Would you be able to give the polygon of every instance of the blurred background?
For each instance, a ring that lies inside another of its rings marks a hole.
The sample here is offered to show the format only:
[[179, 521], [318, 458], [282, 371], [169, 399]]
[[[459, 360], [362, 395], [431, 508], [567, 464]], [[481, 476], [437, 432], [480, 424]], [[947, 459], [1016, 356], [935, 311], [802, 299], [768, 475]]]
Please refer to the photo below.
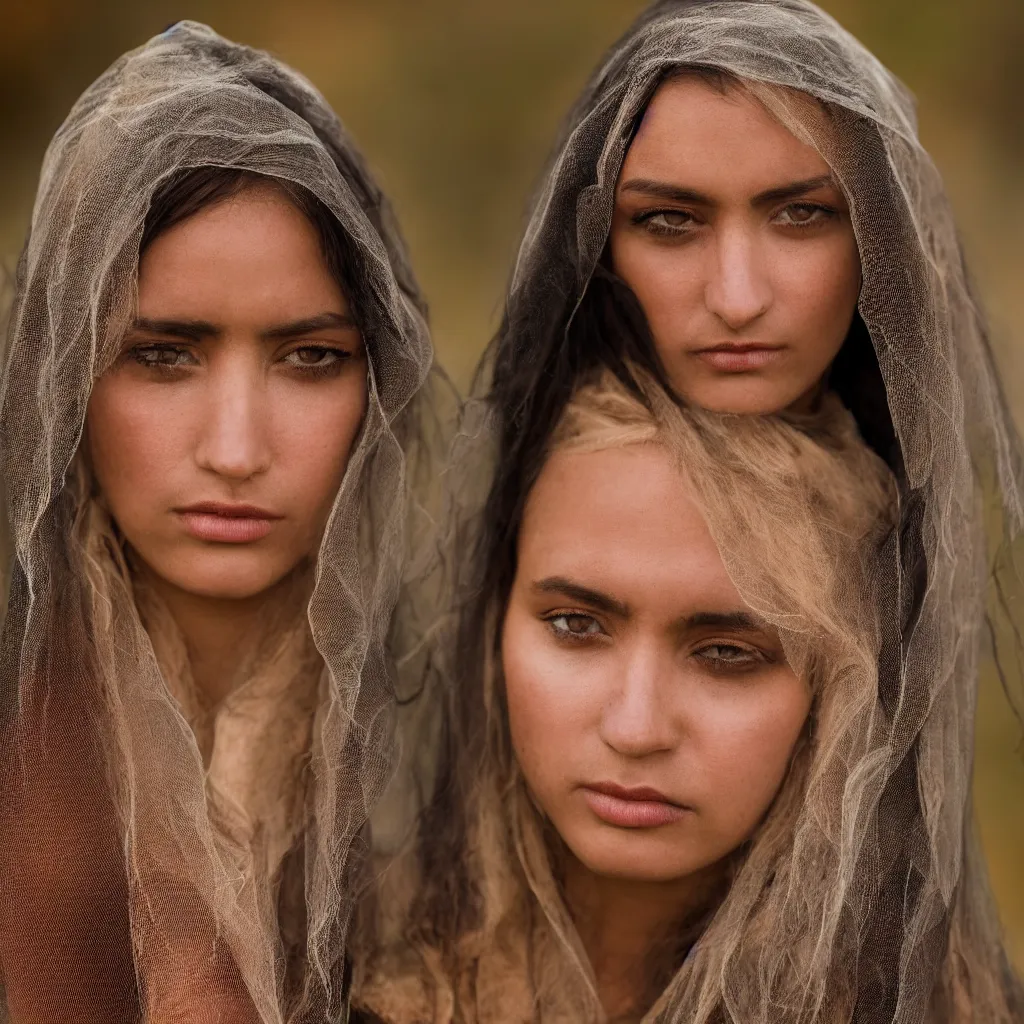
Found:
[[[601, 53], [645, 5], [640, 0], [120, 0], [0, 0], [0, 259], [11, 266], [28, 227], [39, 164], [49, 139], [80, 92], [122, 52], [184, 18], [201, 20], [237, 41], [268, 49], [312, 79], [351, 129], [396, 205], [431, 305], [439, 359], [463, 386], [494, 326], [530, 194], [560, 120]], [[1024, 1], [1010, 0], [818, 0], [908, 83], [919, 99], [922, 139], [943, 172], [959, 219], [974, 276], [993, 323], [994, 342], [1011, 400], [1024, 421], [1024, 72]], [[992, 672], [983, 682], [978, 726], [975, 793], [983, 840], [1011, 951], [1024, 970], [1024, 761], [1020, 730]]]

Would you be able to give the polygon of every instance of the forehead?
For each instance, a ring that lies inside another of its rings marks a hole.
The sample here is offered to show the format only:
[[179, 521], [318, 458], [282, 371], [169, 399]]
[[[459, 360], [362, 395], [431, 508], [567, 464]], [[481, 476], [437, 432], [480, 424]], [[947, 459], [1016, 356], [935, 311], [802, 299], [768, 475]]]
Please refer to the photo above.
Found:
[[519, 572], [528, 582], [550, 576], [563, 576], [605, 590], [637, 609], [656, 609], [671, 618], [695, 609], [722, 605], [731, 610], [743, 606], [705, 521], [691, 494], [690, 486], [665, 450], [655, 445], [634, 445], [591, 452], [557, 451], [549, 458], [528, 498], [519, 540]]
[[344, 308], [344, 298], [325, 261], [317, 232], [306, 216], [277, 189], [257, 185], [208, 206], [156, 236], [141, 258], [139, 269], [139, 308], [146, 315], [172, 314], [219, 322], [228, 319], [263, 322], [268, 318], [308, 315], [311, 307]]
[[[661, 84], [650, 101], [623, 166], [623, 178], [635, 174], [710, 191], [717, 184], [745, 185], [753, 193], [790, 182], [827, 174], [830, 168], [818, 151], [795, 136], [741, 83], [727, 84], [722, 89], [694, 75], [683, 75], [671, 78]], [[784, 96], [787, 107], [803, 121], [820, 125], [825, 114], [812, 98], [788, 89]]]

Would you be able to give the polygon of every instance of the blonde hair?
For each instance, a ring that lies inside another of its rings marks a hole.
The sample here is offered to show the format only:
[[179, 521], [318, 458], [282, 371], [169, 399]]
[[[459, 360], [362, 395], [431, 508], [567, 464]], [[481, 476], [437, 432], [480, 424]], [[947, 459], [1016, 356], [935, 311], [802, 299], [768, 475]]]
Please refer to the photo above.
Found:
[[[681, 408], [638, 371], [641, 393], [633, 393], [609, 372], [576, 391], [553, 435], [549, 452], [656, 444], [669, 452], [687, 479], [743, 600], [778, 630], [792, 666], [813, 683], [810, 738], [798, 746], [789, 775], [761, 827], [748, 845], [721, 905], [710, 908], [700, 944], [682, 965], [688, 942], [675, 945], [668, 974], [662, 970], [653, 1014], [684, 1001], [696, 1021], [718, 1019], [745, 971], [758, 971], [759, 952], [784, 942], [791, 946], [792, 978], [773, 980], [799, 1000], [800, 964], [828, 954], [830, 938], [821, 931], [838, 927], [844, 893], [830, 883], [852, 867], [843, 859], [856, 855], [841, 838], [848, 823], [848, 773], [869, 749], [879, 709], [877, 677], [879, 635], [872, 571], [879, 543], [895, 517], [895, 487], [886, 467], [860, 440], [850, 415], [829, 395], [816, 415], [798, 419], [742, 417]], [[485, 1023], [527, 1018], [548, 1021], [603, 1020], [593, 977], [559, 888], [557, 864], [559, 844], [530, 801], [511, 750], [497, 647], [503, 607], [489, 609], [488, 655], [474, 678], [453, 680], [445, 726], [450, 752], [416, 842], [384, 876], [367, 901], [355, 942], [355, 1000], [392, 1024], [410, 1024], [421, 1019]], [[791, 864], [814, 865], [819, 884], [801, 901], [791, 901]], [[835, 1002], [852, 1006], [851, 977]], [[436, 877], [442, 864], [450, 877]]]
[[[205, 768], [207, 813], [230, 851], [238, 872], [265, 893], [266, 904], [274, 906], [289, 959], [304, 955], [306, 921], [303, 900], [294, 898], [296, 874], [301, 894], [301, 857], [293, 856], [306, 824], [305, 789], [323, 667], [304, 613], [310, 587], [309, 571], [296, 571], [290, 588], [264, 612], [259, 642], [239, 653], [232, 690], [219, 708], [212, 707], [195, 683], [184, 638], [168, 607], [133, 567], [134, 559], [99, 491], [84, 448], [77, 453], [68, 471], [67, 497], [73, 509], [68, 547], [85, 583], [85, 617], [90, 627], [84, 656], [95, 662], [97, 679], [104, 679], [113, 656], [110, 639], [128, 627], [151, 646], [165, 686], [192, 731]], [[102, 688], [98, 697], [110, 703], [113, 715], [118, 713], [116, 696]]]

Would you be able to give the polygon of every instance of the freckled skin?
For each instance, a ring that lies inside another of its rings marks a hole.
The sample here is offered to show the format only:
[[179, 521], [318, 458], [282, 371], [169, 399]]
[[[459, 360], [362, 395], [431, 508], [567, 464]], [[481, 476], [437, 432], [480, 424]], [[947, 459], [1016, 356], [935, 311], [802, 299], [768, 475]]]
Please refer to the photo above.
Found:
[[[501, 649], [513, 747], [528, 787], [576, 858], [597, 876], [660, 883], [681, 879], [720, 861], [752, 834], [777, 794], [810, 708], [810, 688], [786, 663], [776, 634], [762, 623], [754, 631], [679, 625], [699, 613], [749, 612], [729, 578], [706, 525], [667, 454], [651, 445], [586, 453], [556, 452], [549, 460], [530, 495], [520, 535], [517, 571], [503, 628]], [[607, 781], [628, 787], [648, 786], [690, 809], [680, 820], [652, 828], [621, 828], [600, 820], [586, 803], [580, 785]], [[557, 593], [537, 592], [535, 582], [553, 577], [568, 578], [628, 606], [628, 617], [607, 613]], [[582, 641], [555, 635], [552, 616], [575, 615], [574, 626], [594, 631]], [[709, 652], [721, 655], [732, 645], [743, 668], [709, 659]]]
[[[220, 327], [220, 336], [193, 343], [147, 331], [131, 333], [120, 361], [95, 384], [87, 413], [87, 443], [94, 472], [113, 517], [137, 555], [160, 579], [189, 594], [228, 599], [256, 596], [284, 578], [303, 559], [315, 553], [367, 405], [367, 358], [357, 329], [333, 327], [285, 341], [263, 338], [267, 329], [326, 313], [351, 314], [347, 300], [324, 262], [316, 232], [303, 215], [273, 189], [257, 187], [203, 210], [158, 236], [141, 258], [138, 315], [149, 320], [207, 321]], [[247, 544], [216, 544], [189, 536], [174, 509], [204, 501], [251, 504], [282, 516], [266, 538]], [[131, 348], [172, 344], [183, 348], [183, 365], [168, 372], [133, 359]], [[303, 365], [323, 348], [336, 371], [314, 378]]]
[[[658, 353], [677, 392], [696, 405], [724, 412], [771, 413], [810, 401], [840, 348], [854, 316], [861, 280], [858, 251], [846, 201], [835, 182], [794, 198], [755, 203], [764, 191], [829, 175], [829, 167], [818, 152], [795, 137], [758, 101], [735, 85], [721, 91], [698, 78], [685, 76], [665, 82], [653, 96], [619, 176], [609, 244], [613, 269], [631, 287], [643, 307]], [[767, 366], [743, 372], [722, 372], [695, 355], [697, 350], [725, 343], [782, 346], [784, 351]], [[623, 187], [638, 179], [668, 183], [700, 194], [710, 202], [687, 202], [642, 195]], [[805, 97], [806, 116], [811, 120], [825, 115]]]

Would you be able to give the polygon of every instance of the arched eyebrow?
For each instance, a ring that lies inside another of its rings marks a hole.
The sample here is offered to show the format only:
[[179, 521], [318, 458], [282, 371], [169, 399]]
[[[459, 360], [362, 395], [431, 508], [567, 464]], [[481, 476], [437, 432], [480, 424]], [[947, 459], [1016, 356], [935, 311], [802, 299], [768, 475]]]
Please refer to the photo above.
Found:
[[140, 317], [135, 320], [132, 326], [132, 331], [139, 331], [151, 334], [174, 337], [197, 342], [210, 337], [217, 337], [222, 333], [221, 328], [211, 322], [196, 320], [182, 320]]
[[[553, 576], [534, 581], [531, 588], [538, 593], [550, 593], [560, 595], [600, 611], [625, 619], [630, 617], [632, 610], [628, 604], [600, 591], [584, 585], [565, 577]], [[729, 612], [707, 611], [697, 612], [680, 618], [672, 627], [679, 632], [704, 628], [720, 629], [742, 633], [764, 633], [768, 628], [765, 623], [749, 612], [737, 609]]]
[[583, 585], [564, 577], [554, 576], [535, 581], [532, 585], [534, 592], [558, 594], [601, 611], [627, 619], [630, 614], [629, 606], [599, 591]]
[[299, 320], [273, 327], [261, 332], [261, 338], [268, 340], [283, 340], [323, 330], [335, 329], [352, 330], [357, 329], [356, 321], [351, 315], [328, 312], [316, 316]]
[[[139, 317], [133, 324], [133, 330], [196, 342], [222, 336], [224, 332], [222, 327], [207, 321], [151, 318]], [[314, 316], [273, 326], [259, 333], [262, 340], [282, 340], [331, 329], [355, 330], [359, 328], [351, 315], [332, 312], [325, 312]]]
[[[716, 205], [713, 199], [699, 191], [652, 179], [634, 178], [626, 181], [619, 188], [620, 192], [628, 192], [671, 201], [708, 206]], [[822, 188], [836, 187], [832, 175], [826, 174], [794, 182], [766, 190], [754, 196], [751, 201], [752, 205], [759, 206], [797, 198]]]
[[708, 628], [722, 629], [735, 632], [762, 632], [766, 629], [765, 624], [749, 613], [741, 611], [731, 612], [699, 612], [679, 620], [678, 626], [683, 629]]

